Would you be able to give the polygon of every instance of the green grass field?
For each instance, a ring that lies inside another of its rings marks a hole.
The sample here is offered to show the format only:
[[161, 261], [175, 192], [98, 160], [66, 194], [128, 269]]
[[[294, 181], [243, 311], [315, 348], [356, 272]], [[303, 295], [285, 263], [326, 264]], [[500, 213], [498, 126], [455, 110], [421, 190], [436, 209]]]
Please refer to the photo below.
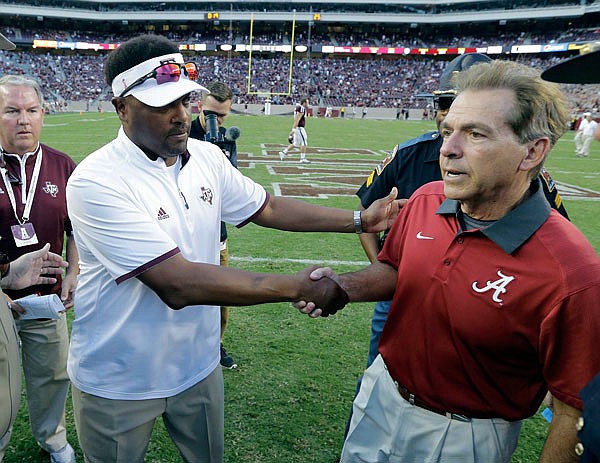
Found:
[[[239, 365], [237, 370], [225, 371], [225, 462], [230, 463], [335, 463], [341, 449], [343, 432], [358, 378], [362, 372], [367, 354], [372, 304], [352, 304], [334, 317], [315, 320], [300, 315], [286, 303], [233, 308], [224, 343]], [[293, 121], [291, 117], [265, 117], [232, 115], [226, 124], [241, 127], [242, 135], [238, 142], [241, 161], [248, 152], [250, 163], [243, 163], [242, 171], [273, 193], [280, 184], [311, 185], [331, 188], [341, 194], [306, 200], [324, 205], [354, 209], [359, 201], [352, 194], [358, 187], [350, 179], [364, 178], [394, 145], [434, 128], [434, 122], [336, 119], [310, 119], [307, 124], [310, 147], [334, 148], [308, 154], [313, 163], [299, 171], [280, 167], [299, 167], [296, 162], [279, 163], [273, 144], [284, 144]], [[230, 250], [233, 266], [260, 272], [297, 272], [311, 261], [326, 262], [339, 271], [356, 270], [367, 261], [355, 235], [317, 234], [293, 234], [260, 228], [252, 224], [240, 230], [230, 228]], [[573, 221], [599, 251], [600, 247], [600, 216], [598, 212], [600, 193], [600, 143], [594, 143], [591, 159], [577, 159], [573, 153], [573, 133], [567, 133], [559, 143], [546, 164], [555, 180], [565, 188], [564, 201]], [[114, 113], [47, 115], [42, 141], [69, 154], [77, 161], [115, 137], [119, 123]], [[9, 463], [49, 461], [47, 455], [38, 448], [30, 434], [24, 395], [21, 410], [5, 460]], [[526, 421], [513, 462], [535, 462], [544, 441], [548, 424], [538, 415]], [[180, 462], [179, 456], [160, 422], [156, 426], [147, 457], [148, 462]], [[77, 452], [79, 461], [83, 461], [76, 438], [70, 401], [67, 416], [69, 440]], [[323, 174], [324, 170], [342, 169], [342, 174]], [[596, 199], [578, 199], [577, 195]]]

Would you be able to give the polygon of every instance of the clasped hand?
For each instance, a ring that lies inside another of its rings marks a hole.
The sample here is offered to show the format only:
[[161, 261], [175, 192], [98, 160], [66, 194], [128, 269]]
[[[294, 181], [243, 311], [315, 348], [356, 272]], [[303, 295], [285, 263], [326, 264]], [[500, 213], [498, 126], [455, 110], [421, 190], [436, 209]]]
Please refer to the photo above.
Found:
[[349, 301], [348, 293], [341, 287], [341, 280], [337, 274], [329, 267], [320, 268], [316, 266], [312, 266], [305, 269], [297, 274], [304, 280], [301, 295], [301, 299], [294, 302], [293, 306], [298, 309], [302, 313], [309, 315], [311, 318], [324, 317], [335, 314], [338, 310], [342, 310]]

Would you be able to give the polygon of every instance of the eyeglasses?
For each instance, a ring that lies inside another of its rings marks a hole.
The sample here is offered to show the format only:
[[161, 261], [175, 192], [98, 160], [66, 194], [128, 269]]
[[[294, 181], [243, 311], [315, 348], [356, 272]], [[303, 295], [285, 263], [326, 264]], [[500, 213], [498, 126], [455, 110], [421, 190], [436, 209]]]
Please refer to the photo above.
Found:
[[446, 94], [448, 95], [438, 95], [434, 96], [433, 102], [435, 111], [436, 110], [448, 110], [450, 107], [455, 98], [455, 95], [450, 95]]
[[133, 88], [143, 83], [148, 79], [155, 78], [158, 85], [171, 82], [178, 82], [181, 75], [181, 71], [183, 70], [188, 79], [194, 81], [198, 80], [198, 68], [196, 64], [192, 62], [187, 62], [182, 64], [170, 62], [162, 64], [154, 69], [154, 70], [139, 78], [124, 89], [118, 97], [122, 97]]

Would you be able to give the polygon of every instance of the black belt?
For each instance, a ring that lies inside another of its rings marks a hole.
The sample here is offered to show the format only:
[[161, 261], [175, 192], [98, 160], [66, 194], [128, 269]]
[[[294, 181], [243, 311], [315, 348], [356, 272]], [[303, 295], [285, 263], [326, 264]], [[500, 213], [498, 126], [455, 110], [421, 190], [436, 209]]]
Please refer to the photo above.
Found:
[[407, 389], [403, 386], [396, 382], [395, 383], [398, 391], [402, 398], [409, 402], [410, 404], [429, 411], [446, 417], [452, 419], [459, 421], [466, 422], [470, 422], [472, 418], [470, 418], [465, 415], [447, 412], [433, 408], [423, 401], [417, 397]]

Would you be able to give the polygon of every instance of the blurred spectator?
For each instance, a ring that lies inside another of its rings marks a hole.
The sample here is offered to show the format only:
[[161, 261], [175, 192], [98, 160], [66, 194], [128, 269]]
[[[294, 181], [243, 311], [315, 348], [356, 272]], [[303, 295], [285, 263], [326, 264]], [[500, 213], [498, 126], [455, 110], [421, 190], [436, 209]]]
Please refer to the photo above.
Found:
[[[272, 104], [292, 104], [304, 95], [314, 95], [315, 106], [351, 107], [368, 100], [370, 107], [393, 108], [400, 99], [405, 108], [425, 110], [432, 100], [427, 97], [433, 90], [450, 57], [411, 55], [391, 56], [348, 56], [297, 58], [292, 63], [292, 95], [274, 98]], [[63, 111], [67, 102], [76, 101], [89, 102], [93, 108], [102, 101], [109, 101], [112, 95], [103, 82], [103, 52], [19, 50], [0, 52], [0, 73], [36, 75], [43, 84], [44, 93], [50, 112]], [[221, 54], [212, 56], [196, 55], [191, 58], [204, 70], [208, 80], [215, 78], [227, 83], [232, 89], [235, 97], [251, 104], [262, 103], [263, 96], [248, 93], [288, 93], [289, 57], [253, 56], [249, 84], [248, 79], [248, 58]], [[418, 34], [395, 34], [383, 33], [370, 39], [368, 34], [336, 32], [328, 34], [316, 33], [311, 36], [312, 43], [359, 44], [385, 46], [444, 46], [450, 43], [473, 46], [483, 46], [493, 44], [535, 43], [566, 40], [592, 39], [599, 35], [598, 30], [581, 30], [573, 29], [562, 33], [549, 31], [545, 34], [507, 33], [492, 38], [440, 35], [433, 38]], [[216, 30], [188, 32], [167, 32], [168, 36], [183, 43], [205, 42], [209, 43], [248, 42], [248, 33]], [[600, 107], [599, 85], [585, 85], [567, 84], [562, 88], [569, 97], [570, 109], [573, 113], [580, 113], [587, 109]], [[82, 31], [20, 31], [21, 37], [60, 38], [98, 42], [121, 42], [128, 36], [119, 32], [103, 35]], [[544, 69], [559, 62], [563, 57], [539, 55], [502, 56], [540, 69]], [[289, 37], [281, 33], [253, 35], [253, 43], [270, 44], [289, 43]], [[303, 33], [299, 33], [294, 42], [301, 43], [306, 41]], [[18, 33], [10, 28], [3, 28], [9, 37]]]

